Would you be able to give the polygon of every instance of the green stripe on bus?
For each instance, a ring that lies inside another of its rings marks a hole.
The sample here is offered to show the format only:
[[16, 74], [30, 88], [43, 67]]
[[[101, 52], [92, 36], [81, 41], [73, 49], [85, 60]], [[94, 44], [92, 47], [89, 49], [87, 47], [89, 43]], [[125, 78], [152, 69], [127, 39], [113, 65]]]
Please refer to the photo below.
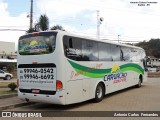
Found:
[[[137, 64], [132, 63], [128, 63], [128, 64], [121, 65], [120, 68], [121, 69], [130, 68], [130, 70], [134, 69], [132, 70], [135, 71], [136, 73], [136, 71], [139, 73], [144, 74], [144, 69], [140, 66]], [[136, 69], [138, 70], [135, 70]], [[140, 72], [138, 72], [138, 71], [139, 71]]]
[[[93, 78], [101, 78], [108, 74], [112, 74], [111, 72], [111, 68], [107, 69], [97, 69], [84, 66], [83, 66], [72, 61], [68, 60], [69, 62], [76, 72], [82, 75]], [[144, 72], [144, 71], [142, 67], [136, 64], [132, 63], [128, 63], [128, 64], [121, 65], [120, 68], [119, 72], [122, 72], [133, 71], [139, 74], [142, 74], [143, 76]]]

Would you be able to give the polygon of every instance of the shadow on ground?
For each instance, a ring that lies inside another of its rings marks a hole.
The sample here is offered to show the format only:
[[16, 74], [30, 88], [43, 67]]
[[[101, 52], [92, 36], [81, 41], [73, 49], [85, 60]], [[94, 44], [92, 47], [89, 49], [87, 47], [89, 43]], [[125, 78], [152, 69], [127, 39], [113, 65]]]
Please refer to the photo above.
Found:
[[[67, 105], [60, 105], [52, 104], [42, 103], [38, 103], [32, 106], [30, 106], [31, 110], [32, 108], [36, 111], [40, 110], [55, 111], [69, 111], [71, 109], [78, 108], [84, 106], [88, 104], [92, 105], [93, 104], [97, 104], [99, 103], [95, 103], [94, 100], [89, 100], [84, 102], [78, 103]], [[107, 99], [113, 96], [116, 96], [117, 94], [121, 94], [125, 92], [129, 92], [135, 88], [135, 86], [134, 86], [132, 87], [131, 87], [115, 92], [105, 95], [106, 96], [102, 99]], [[144, 85], [140, 87], [144, 87], [147, 85]]]

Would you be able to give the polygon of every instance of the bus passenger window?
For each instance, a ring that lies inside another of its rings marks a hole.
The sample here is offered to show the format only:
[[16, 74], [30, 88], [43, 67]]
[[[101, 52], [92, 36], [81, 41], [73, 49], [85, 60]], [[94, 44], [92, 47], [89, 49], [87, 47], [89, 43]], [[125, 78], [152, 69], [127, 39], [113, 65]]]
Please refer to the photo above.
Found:
[[81, 44], [82, 44], [80, 39], [73, 37], [72, 38], [68, 36], [64, 36], [63, 40], [64, 52], [66, 56], [67, 57], [73, 60], [80, 61], [81, 61], [81, 46], [82, 48]]
[[72, 39], [73, 38], [69, 38], [69, 48], [73, 48]]
[[96, 42], [87, 40], [83, 40], [82, 43], [82, 54], [83, 58], [82, 56], [82, 61], [98, 61], [98, 44]]
[[[121, 58], [122, 61], [130, 61], [130, 57], [132, 57], [130, 56], [131, 55], [131, 51], [130, 48], [127, 47], [121, 46], [121, 52], [123, 52], [123, 56], [121, 55], [122, 58]], [[122, 54], [122, 53], [121, 53]]]
[[113, 61], [113, 59], [111, 53], [110, 44], [104, 43], [100, 43], [98, 44], [99, 46], [99, 61]]
[[112, 44], [110, 46], [111, 48], [111, 52], [113, 60], [114, 61], [121, 61], [120, 52], [120, 47], [116, 45]]

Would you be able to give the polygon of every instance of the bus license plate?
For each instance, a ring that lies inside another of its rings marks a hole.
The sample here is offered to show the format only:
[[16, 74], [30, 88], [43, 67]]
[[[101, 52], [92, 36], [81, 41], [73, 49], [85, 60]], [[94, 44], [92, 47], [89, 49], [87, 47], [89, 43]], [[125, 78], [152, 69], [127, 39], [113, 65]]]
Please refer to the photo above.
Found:
[[35, 93], [37, 94], [41, 91], [39, 89], [34, 89], [33, 88], [32, 93]]

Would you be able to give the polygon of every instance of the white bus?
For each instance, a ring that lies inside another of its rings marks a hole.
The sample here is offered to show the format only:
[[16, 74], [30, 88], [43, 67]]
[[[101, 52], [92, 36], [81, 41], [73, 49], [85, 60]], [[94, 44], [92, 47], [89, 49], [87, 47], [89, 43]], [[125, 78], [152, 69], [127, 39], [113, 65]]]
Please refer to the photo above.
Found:
[[40, 32], [24, 35], [19, 38], [18, 53], [17, 57], [18, 61], [17, 65], [18, 75], [18, 98], [28, 101], [41, 102], [49, 103], [66, 105], [80, 102], [88, 100], [93, 99], [97, 102], [101, 101], [106, 94], [126, 88], [131, 86], [135, 86], [140, 87], [142, 82], [146, 81], [145, 68], [145, 51], [141, 48], [133, 46], [126, 45], [113, 43], [107, 41], [92, 39], [87, 37], [83, 37], [59, 30], [55, 31]]

